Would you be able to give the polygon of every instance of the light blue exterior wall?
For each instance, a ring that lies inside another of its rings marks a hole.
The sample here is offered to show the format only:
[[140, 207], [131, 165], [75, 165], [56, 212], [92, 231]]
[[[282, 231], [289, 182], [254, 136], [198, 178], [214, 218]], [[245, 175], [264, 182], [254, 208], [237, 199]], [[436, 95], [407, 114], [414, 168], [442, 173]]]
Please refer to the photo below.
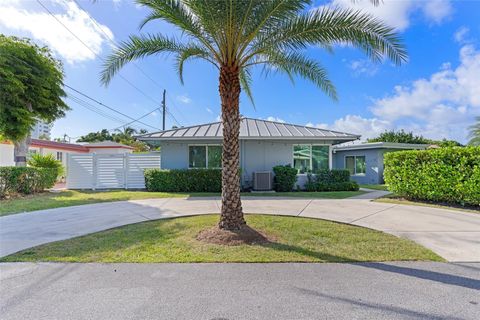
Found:
[[[271, 171], [274, 166], [281, 165], [293, 164], [293, 145], [300, 144], [330, 145], [331, 141], [326, 141], [322, 144], [317, 141], [301, 141], [287, 140], [283, 141], [256, 140], [240, 140], [240, 163], [242, 170], [242, 185], [251, 187], [254, 171]], [[177, 141], [161, 142], [161, 167], [164, 169], [188, 169], [188, 145], [208, 145], [210, 144], [217, 145], [221, 143], [220, 141], [210, 140], [185, 140], [181, 141]], [[302, 187], [306, 181], [306, 175], [298, 175], [297, 183]]]
[[383, 184], [383, 154], [384, 150], [380, 149], [369, 149], [365, 150], [354, 150], [334, 151], [333, 156], [333, 169], [345, 169], [345, 156], [365, 156], [366, 166], [366, 173], [363, 175], [352, 175], [350, 179], [357, 182], [360, 184]]

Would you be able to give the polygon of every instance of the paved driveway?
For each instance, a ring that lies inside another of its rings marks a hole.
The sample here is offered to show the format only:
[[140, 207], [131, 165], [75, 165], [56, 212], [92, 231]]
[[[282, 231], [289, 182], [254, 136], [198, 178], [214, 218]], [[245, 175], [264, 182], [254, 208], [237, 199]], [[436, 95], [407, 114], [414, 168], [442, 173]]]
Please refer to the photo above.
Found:
[[[363, 198], [375, 196], [374, 195], [338, 200], [266, 197], [243, 197], [243, 205], [245, 213], [260, 213], [320, 218], [353, 224], [379, 230], [411, 239], [431, 249], [449, 261], [480, 262], [480, 215], [450, 210], [416, 206], [400, 205], [375, 202]], [[127, 201], [95, 204], [45, 210], [0, 217], [0, 256], [4, 256], [23, 249], [49, 242], [66, 239], [132, 223], [171, 217], [200, 214], [215, 213], [220, 212], [220, 199], [216, 197], [207, 198], [199, 197], [171, 198]]]
[[98, 264], [28, 263], [0, 264], [0, 318], [5, 320], [122, 319], [306, 319], [421, 319], [478, 320], [480, 316], [480, 264], [408, 263], [313, 264]]

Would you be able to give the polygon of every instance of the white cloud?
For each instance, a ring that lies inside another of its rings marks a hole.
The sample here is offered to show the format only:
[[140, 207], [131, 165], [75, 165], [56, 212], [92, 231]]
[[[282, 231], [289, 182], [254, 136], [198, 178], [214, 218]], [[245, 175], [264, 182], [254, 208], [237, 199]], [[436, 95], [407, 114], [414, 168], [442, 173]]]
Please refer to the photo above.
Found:
[[393, 127], [392, 123], [386, 120], [382, 120], [377, 118], [364, 118], [358, 115], [346, 115], [345, 117], [335, 120], [333, 124], [316, 124], [308, 123], [307, 126], [312, 126], [320, 128], [361, 135], [363, 140], [374, 137], [383, 132], [392, 129]]
[[461, 44], [468, 42], [468, 41], [466, 38], [470, 30], [470, 29], [464, 26], [462, 26], [454, 33], [454, 37], [455, 41]]
[[213, 111], [209, 108], [207, 106], [206, 110], [208, 113], [213, 114]]
[[463, 114], [467, 114], [476, 110], [476, 113], [480, 112], [480, 64], [480, 52], [475, 50], [473, 46], [467, 45], [460, 49], [460, 64], [456, 69], [452, 69], [451, 64], [444, 65], [442, 70], [435, 73], [428, 79], [421, 79], [414, 81], [410, 86], [397, 86], [393, 95], [375, 101], [372, 110], [373, 114], [378, 117], [390, 120], [396, 120], [403, 117], [409, 117], [424, 120], [431, 119], [434, 113], [458, 110], [464, 110]]
[[449, 17], [452, 12], [452, 7], [449, 0], [430, 0], [428, 1], [424, 1], [422, 8], [422, 10], [426, 18], [435, 23], [440, 24], [444, 20]]
[[[35, 11], [25, 8], [29, 1], [13, 0], [1, 1], [0, 8], [0, 32], [8, 34], [25, 35], [33, 38], [47, 45], [57, 54], [62, 57], [69, 63], [89, 60], [94, 59], [96, 54], [100, 54], [102, 50], [102, 46], [106, 41], [105, 36], [90, 19], [87, 14], [77, 6], [75, 2], [71, 1], [66, 2], [58, 0], [44, 1], [42, 3], [53, 12], [54, 16], [77, 35], [91, 50], [88, 49], [56, 20], [41, 8]], [[109, 28], [97, 22], [108, 35], [113, 39], [113, 34]]]
[[361, 1], [341, 0], [334, 0], [330, 3], [335, 6], [346, 8], [351, 8], [361, 10], [369, 13], [385, 22], [400, 31], [402, 31], [408, 28], [410, 24], [410, 19], [413, 12], [420, 10], [423, 14], [424, 18], [429, 22], [440, 23], [450, 15], [452, 10], [449, 0], [413, 1], [415, 0], [385, 0], [384, 2], [377, 6], [372, 5], [370, 1], [366, 0]]
[[465, 45], [459, 51], [460, 63], [455, 69], [451, 63], [443, 63], [439, 70], [426, 79], [418, 79], [406, 86], [395, 86], [393, 94], [384, 98], [373, 100], [373, 104], [370, 109], [374, 115], [370, 118], [357, 115], [348, 115], [335, 121], [331, 124], [317, 124], [316, 127], [353, 133], [362, 135], [362, 140], [373, 137], [386, 130], [396, 130], [403, 129], [433, 139], [452, 139], [466, 143], [467, 129], [474, 121], [475, 116], [480, 115], [480, 67], [480, 50], [476, 50], [472, 45]]
[[355, 60], [351, 62], [348, 66], [353, 72], [353, 76], [358, 76], [362, 75], [371, 76], [375, 75], [378, 71], [379, 70], [379, 66], [377, 64], [373, 63], [368, 60], [364, 59], [360, 59], [362, 60]]
[[272, 116], [268, 116], [265, 120], [275, 122], [285, 123], [285, 120], [282, 119], [277, 117]]
[[190, 98], [186, 95], [181, 95], [177, 96], [177, 99], [181, 102], [185, 104], [188, 104], [192, 102], [191, 98]]

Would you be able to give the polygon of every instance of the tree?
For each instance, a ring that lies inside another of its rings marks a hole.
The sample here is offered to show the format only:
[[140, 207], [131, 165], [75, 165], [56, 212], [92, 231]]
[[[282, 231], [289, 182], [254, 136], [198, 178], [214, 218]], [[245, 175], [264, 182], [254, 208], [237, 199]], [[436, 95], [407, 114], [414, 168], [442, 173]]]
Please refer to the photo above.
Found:
[[393, 130], [389, 131], [382, 132], [378, 137], [367, 139], [368, 142], [387, 142], [399, 143], [422, 144], [429, 144], [430, 140], [427, 139], [420, 135], [414, 135], [413, 132], [406, 132], [402, 129], [398, 131]]
[[46, 47], [40, 47], [32, 43], [27, 39], [22, 39], [0, 35], [0, 133], [4, 138], [12, 141], [14, 145], [15, 162], [17, 166], [25, 166], [28, 147], [30, 140], [30, 132], [38, 118], [50, 123], [58, 118], [63, 117], [69, 108], [62, 99], [65, 95], [63, 88], [63, 73], [62, 64], [52, 56], [50, 50]]
[[168, 36], [161, 34], [132, 36], [108, 57], [101, 75], [101, 81], [106, 85], [125, 64], [137, 59], [159, 54], [172, 54], [175, 58], [175, 66], [182, 84], [184, 63], [194, 59], [201, 59], [215, 66], [219, 72], [219, 93], [221, 100], [221, 114], [223, 126], [222, 171], [222, 205], [219, 229], [238, 230], [245, 224], [240, 197], [239, 153], [239, 135], [240, 121], [239, 102], [241, 90], [253, 101], [251, 92], [252, 68], [262, 65], [267, 75], [271, 71], [284, 73], [292, 79], [295, 74], [311, 81], [332, 98], [337, 99], [337, 93], [324, 68], [304, 53], [306, 48], [314, 46], [331, 51], [335, 45], [347, 43], [364, 51], [368, 57], [377, 62], [387, 56], [397, 65], [407, 60], [407, 54], [399, 38], [393, 29], [368, 14], [348, 9], [326, 8], [315, 10], [307, 10], [312, 0], [274, 0], [268, 1], [248, 0], [226, 1], [191, 0], [136, 0], [150, 11], [141, 26], [157, 20], [165, 21], [181, 31], [178, 37]]
[[474, 119], [476, 119], [476, 123], [470, 126], [469, 129], [469, 133], [468, 138], [470, 139], [468, 143], [469, 145], [480, 146], [480, 116], [478, 116]]
[[92, 132], [80, 137], [76, 142], [93, 142], [108, 141], [112, 141], [120, 143], [134, 147], [134, 152], [145, 152], [150, 150], [149, 146], [145, 143], [141, 141], [135, 141], [134, 135], [138, 133], [143, 134], [147, 133], [148, 131], [144, 129], [137, 130], [133, 128], [129, 127], [124, 127], [123, 130], [116, 129], [114, 133], [110, 133], [107, 129], [103, 129], [98, 132]]
[[449, 147], [464, 146], [457, 141], [444, 139], [440, 140], [434, 140], [426, 138], [421, 135], [414, 135], [413, 132], [406, 132], [402, 129], [398, 131], [393, 130], [381, 133], [378, 137], [367, 139], [367, 142], [390, 142], [397, 143], [420, 144], [425, 144], [436, 145], [440, 147]]

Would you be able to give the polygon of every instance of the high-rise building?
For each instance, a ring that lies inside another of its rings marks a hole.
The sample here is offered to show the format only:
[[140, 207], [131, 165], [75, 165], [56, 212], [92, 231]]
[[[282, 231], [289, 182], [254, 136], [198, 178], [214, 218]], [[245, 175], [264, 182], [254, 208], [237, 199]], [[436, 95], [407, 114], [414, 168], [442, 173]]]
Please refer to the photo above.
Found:
[[50, 124], [45, 122], [41, 120], [38, 120], [34, 127], [32, 129], [31, 134], [31, 138], [36, 139], [48, 139], [48, 141], [51, 137], [51, 130], [54, 124]]

